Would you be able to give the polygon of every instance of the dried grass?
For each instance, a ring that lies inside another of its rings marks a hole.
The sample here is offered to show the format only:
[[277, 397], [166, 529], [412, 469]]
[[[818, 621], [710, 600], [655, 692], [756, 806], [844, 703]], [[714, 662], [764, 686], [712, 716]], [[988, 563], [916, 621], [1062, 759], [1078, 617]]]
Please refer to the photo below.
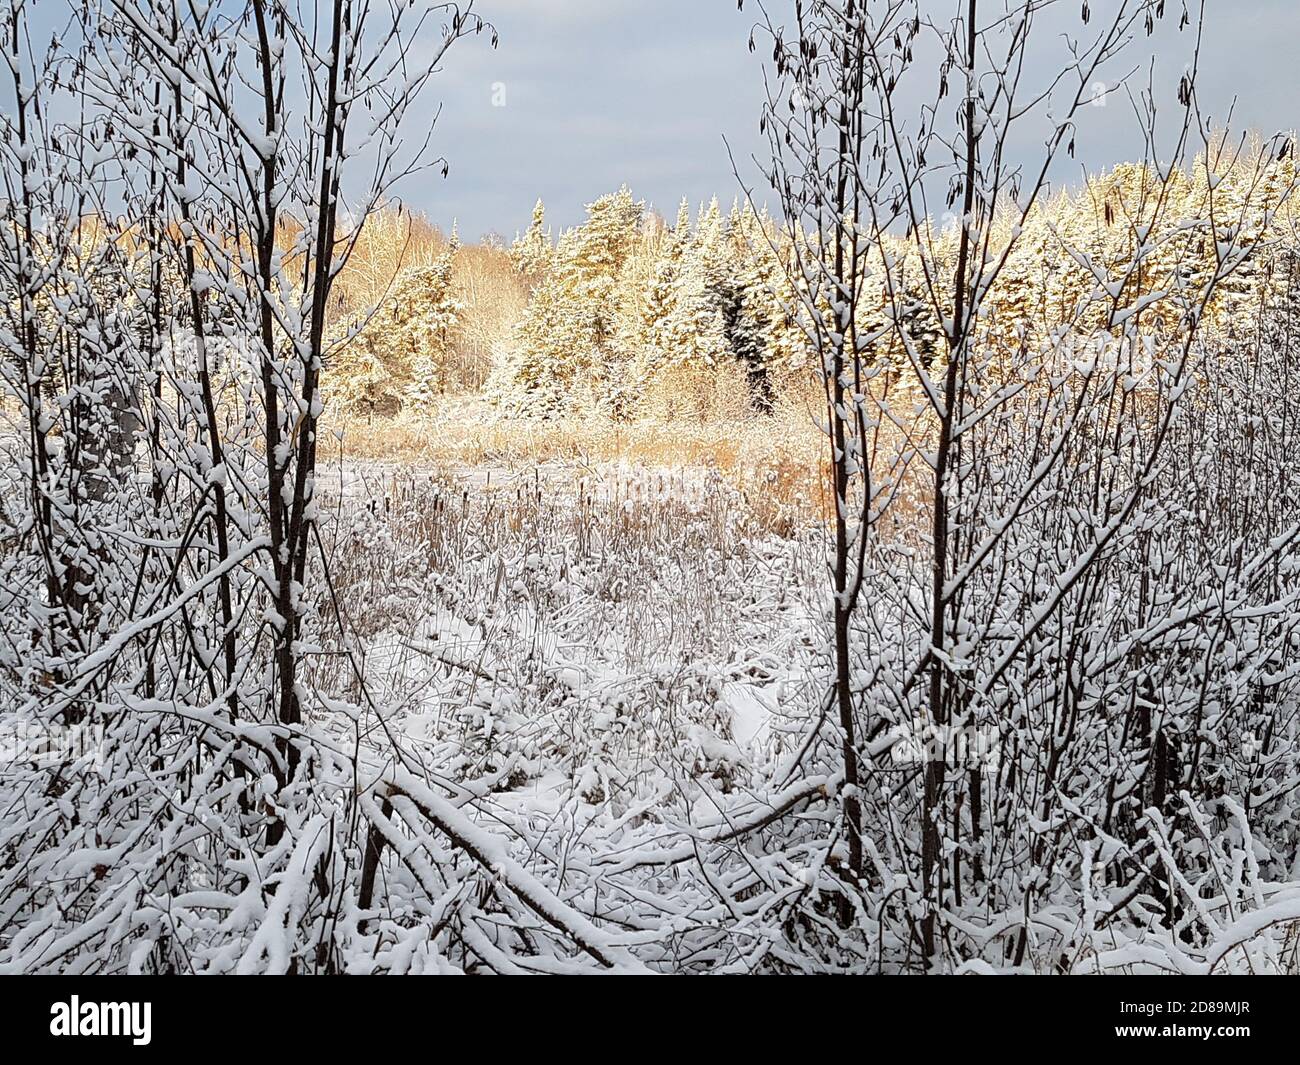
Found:
[[342, 439], [329, 445], [347, 461], [443, 471], [464, 477], [475, 471], [499, 471], [508, 475], [544, 467], [549, 484], [571, 488], [606, 478], [611, 467], [665, 474], [711, 471], [736, 492], [737, 505], [764, 528], [784, 537], [826, 515], [828, 501], [825, 494], [826, 444], [809, 417], [786, 408], [771, 416], [754, 415], [723, 421], [644, 421], [621, 423], [602, 418], [535, 420], [507, 416], [478, 399], [449, 400], [429, 417], [374, 418], [335, 422], [331, 428]]

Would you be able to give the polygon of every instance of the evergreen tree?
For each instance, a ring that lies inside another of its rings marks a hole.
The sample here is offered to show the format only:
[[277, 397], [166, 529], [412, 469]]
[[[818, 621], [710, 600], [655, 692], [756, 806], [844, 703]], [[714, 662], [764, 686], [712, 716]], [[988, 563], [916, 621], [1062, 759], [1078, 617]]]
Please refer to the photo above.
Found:
[[556, 250], [555, 265], [537, 289], [527, 315], [518, 328], [513, 349], [495, 377], [496, 390], [510, 404], [547, 413], [577, 401], [579, 391], [589, 392], [593, 402], [612, 402], [611, 388], [620, 358], [616, 340], [622, 315], [621, 290], [623, 273], [637, 246], [644, 207], [625, 186], [617, 193], [601, 197], [587, 207], [587, 222], [563, 235]]
[[724, 268], [720, 261], [724, 254], [722, 220], [716, 198], [698, 219], [694, 235], [685, 248], [671, 287], [671, 307], [655, 332], [654, 342], [660, 352], [660, 367], [715, 367], [727, 357], [729, 349], [720, 299], [713, 284]]
[[516, 270], [526, 281], [531, 289], [535, 290], [554, 264], [555, 254], [550, 231], [545, 224], [545, 210], [543, 202], [539, 197], [534, 207], [531, 224], [526, 232], [515, 240], [510, 250], [510, 258]]
[[391, 296], [342, 348], [331, 366], [326, 385], [345, 405], [369, 413], [393, 413], [402, 408], [426, 408], [445, 387], [444, 367], [464, 308], [455, 291], [453, 278], [454, 264], [460, 244], [454, 229], [448, 245], [431, 266], [402, 272]]

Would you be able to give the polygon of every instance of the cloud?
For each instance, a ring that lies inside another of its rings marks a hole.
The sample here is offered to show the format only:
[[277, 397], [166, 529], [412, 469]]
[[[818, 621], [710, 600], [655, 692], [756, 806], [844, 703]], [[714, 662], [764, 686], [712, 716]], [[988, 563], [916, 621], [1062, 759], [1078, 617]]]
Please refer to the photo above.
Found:
[[[626, 182], [640, 196], [670, 211], [683, 195], [697, 203], [715, 194], [728, 201], [739, 191], [722, 138], [726, 136], [742, 161], [763, 148], [756, 125], [762, 96], [761, 59], [749, 53], [747, 43], [754, 12], [738, 12], [729, 0], [496, 0], [482, 6], [501, 34], [500, 48], [492, 53], [483, 42], [464, 42], [434, 87], [447, 104], [435, 144], [452, 162], [451, 178], [406, 191], [411, 202], [445, 225], [455, 216], [468, 236], [492, 230], [510, 235], [527, 223], [534, 199], [542, 195], [557, 225], [581, 220], [583, 203]], [[1236, 97], [1233, 126], [1275, 131], [1296, 121], [1293, 101], [1300, 97], [1300, 70], [1288, 54], [1300, 34], [1300, 6], [1288, 0], [1209, 4], [1202, 48], [1201, 98], [1210, 117], [1222, 124]], [[1081, 122], [1076, 159], [1056, 179], [1071, 180], [1082, 166], [1100, 168], [1139, 153], [1142, 145], [1127, 98], [1117, 94], [1105, 108], [1090, 109]], [[1176, 32], [1179, 11], [1170, 3], [1170, 13], [1149, 41], [1139, 32], [1133, 43], [1134, 76], [1145, 81], [1153, 54], [1158, 95], [1168, 101], [1192, 51], [1191, 36]], [[1060, 42], [1051, 24], [1043, 25], [1033, 72], [1041, 76], [1060, 70]], [[492, 86], [505, 86], [506, 107], [492, 107]], [[1095, 23], [1115, 0], [1093, 0]], [[1030, 159], [1037, 133], [1020, 147]], [[935, 12], [949, 12], [952, 3], [930, 3]], [[1078, 10], [1072, 7], [1067, 18], [1077, 26]], [[779, 11], [782, 0], [769, 0], [769, 10]]]

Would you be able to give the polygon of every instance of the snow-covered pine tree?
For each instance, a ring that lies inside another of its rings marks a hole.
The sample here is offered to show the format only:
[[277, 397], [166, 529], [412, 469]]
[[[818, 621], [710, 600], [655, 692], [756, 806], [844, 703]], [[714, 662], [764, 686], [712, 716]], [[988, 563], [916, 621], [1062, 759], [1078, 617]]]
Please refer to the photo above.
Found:
[[588, 221], [562, 235], [556, 250], [556, 265], [542, 282], [490, 387], [500, 400], [510, 406], [539, 413], [552, 413], [581, 401], [609, 405], [608, 383], [615, 377], [620, 298], [623, 271], [638, 244], [644, 207], [625, 186], [616, 193], [603, 196], [587, 206]]
[[709, 284], [715, 260], [723, 255], [723, 222], [716, 198], [699, 216], [694, 232], [687, 241], [674, 234], [675, 248], [670, 248], [661, 265], [657, 304], [667, 312], [658, 317], [648, 337], [652, 370], [647, 379], [647, 399], [657, 415], [671, 420], [688, 412], [703, 418], [710, 408], [705, 398], [716, 376], [714, 371], [728, 362], [730, 350], [718, 294]]
[[453, 273], [460, 242], [454, 229], [446, 248], [431, 266], [402, 272], [390, 297], [378, 311], [360, 326], [359, 331], [343, 346], [330, 367], [329, 387], [346, 406], [367, 413], [393, 413], [398, 410], [427, 407], [445, 388], [444, 366], [464, 308], [455, 289]]
[[745, 215], [746, 266], [749, 302], [758, 321], [764, 345], [762, 359], [767, 376], [776, 391], [795, 378], [805, 378], [809, 367], [810, 348], [807, 335], [798, 325], [790, 311], [795, 299], [785, 258], [788, 254], [788, 239], [765, 210], [756, 214], [751, 209]]
[[510, 251], [511, 262], [532, 291], [536, 289], [555, 264], [555, 248], [545, 221], [545, 206], [540, 197], [535, 204], [529, 228], [513, 242]]
[[641, 338], [636, 354], [634, 374], [641, 390], [666, 362], [667, 351], [658, 343], [675, 306], [675, 292], [683, 267], [683, 263], [691, 233], [690, 206], [684, 197], [679, 206], [675, 224], [664, 233], [656, 249], [652, 279], [642, 307]]
[[414, 409], [427, 409], [446, 388], [445, 367], [454, 334], [464, 308], [455, 291], [453, 273], [460, 242], [454, 225], [447, 248], [433, 266], [417, 275], [420, 291], [417, 296], [416, 313], [408, 323], [408, 327], [396, 340], [411, 353], [407, 364], [409, 377], [403, 398], [406, 405]]
[[770, 283], [765, 243], [754, 238], [754, 230], [762, 223], [747, 205], [743, 209], [738, 203], [733, 206], [726, 228], [726, 256], [715, 256], [706, 266], [710, 286], [718, 298], [731, 355], [744, 370], [749, 402], [760, 413], [772, 412], [774, 397], [768, 362], [768, 331], [778, 326], [778, 317], [771, 314]]

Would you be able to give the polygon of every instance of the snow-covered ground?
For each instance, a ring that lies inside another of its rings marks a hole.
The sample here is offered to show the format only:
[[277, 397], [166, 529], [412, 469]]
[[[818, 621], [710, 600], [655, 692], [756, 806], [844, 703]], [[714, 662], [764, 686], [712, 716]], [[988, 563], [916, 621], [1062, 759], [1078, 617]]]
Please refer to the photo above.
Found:
[[[392, 465], [353, 465], [323, 476], [335, 585], [351, 614], [370, 697], [390, 709], [406, 737], [446, 754], [467, 778], [509, 771], [510, 792], [539, 796], [562, 779], [588, 800], [625, 804], [654, 782], [664, 759], [707, 771], [728, 787], [779, 751], [817, 705], [821, 545], [813, 532], [786, 540], [752, 525], [740, 497], [704, 470], [683, 471], [552, 465], [528, 470], [479, 468], [438, 474]], [[322, 658], [321, 672], [337, 669], [337, 658]], [[341, 671], [332, 681], [349, 690]]]

